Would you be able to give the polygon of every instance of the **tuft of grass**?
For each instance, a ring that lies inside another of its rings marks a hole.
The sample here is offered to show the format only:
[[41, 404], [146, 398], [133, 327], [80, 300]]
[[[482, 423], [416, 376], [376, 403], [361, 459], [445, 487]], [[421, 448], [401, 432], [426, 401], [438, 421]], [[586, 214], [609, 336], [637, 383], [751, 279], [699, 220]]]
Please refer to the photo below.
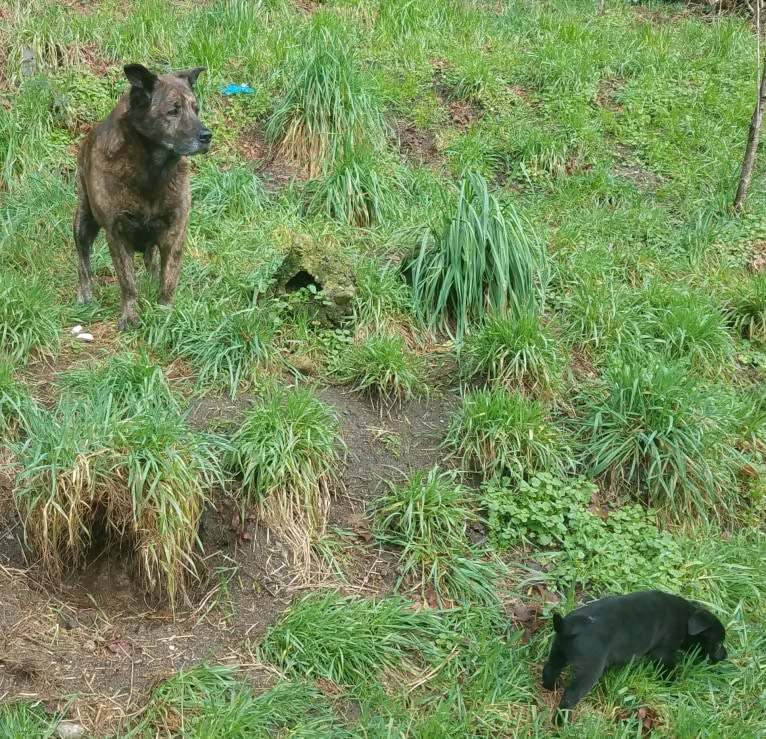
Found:
[[480, 376], [493, 386], [500, 386], [523, 393], [546, 396], [559, 384], [560, 364], [553, 339], [542, 324], [540, 315], [535, 311], [523, 311], [515, 318], [490, 316], [480, 329], [467, 337], [461, 351], [460, 360], [463, 375], [468, 379]]
[[750, 339], [766, 337], [766, 272], [752, 277], [738, 284], [734, 291], [733, 289], [726, 308], [727, 317], [730, 323], [737, 332], [744, 337]]
[[305, 563], [309, 562], [311, 541], [325, 532], [331, 490], [339, 484], [337, 469], [340, 463], [339, 448], [343, 443], [339, 435], [340, 422], [331, 408], [317, 399], [311, 388], [292, 387], [274, 391], [256, 401], [230, 439], [231, 449], [227, 456], [227, 464], [241, 478], [242, 494], [246, 500], [258, 503], [264, 521], [282, 532], [293, 548], [295, 557]]
[[172, 352], [189, 362], [197, 374], [198, 385], [210, 384], [224, 389], [233, 397], [239, 389], [250, 387], [257, 382], [260, 372], [273, 356], [272, 344], [276, 331], [276, 317], [267, 308], [237, 305], [227, 296], [179, 301], [172, 313], [157, 307], [147, 329], [147, 341], [153, 348]]
[[51, 739], [60, 735], [57, 731], [58, 722], [55, 716], [47, 715], [40, 705], [35, 705], [25, 702], [11, 702], [0, 707], [0, 735], [6, 739]]
[[[24, 525], [25, 539], [48, 573], [56, 576], [70, 567], [82, 564], [93, 544], [125, 545], [135, 558], [137, 570], [149, 589], [167, 596], [173, 605], [179, 596], [185, 596], [187, 582], [196, 576], [195, 552], [198, 544], [197, 531], [208, 487], [222, 478], [211, 440], [187, 429], [177, 411], [147, 404], [133, 409], [118, 409], [107, 393], [84, 399], [63, 398], [53, 411], [41, 409], [30, 416], [24, 428], [26, 440], [14, 446], [21, 470], [16, 479], [15, 497]], [[101, 532], [105, 541], [97, 540]]]
[[36, 404], [28, 389], [24, 386], [14, 377], [13, 364], [8, 358], [0, 355], [0, 433], [4, 434], [15, 431], [20, 427], [24, 427], [29, 421], [30, 416], [36, 411]]
[[408, 266], [411, 276], [413, 301], [417, 317], [432, 330], [443, 330], [459, 340], [473, 328], [482, 324], [487, 313], [502, 316], [514, 316], [537, 305], [536, 285], [542, 253], [538, 240], [530, 224], [524, 221], [509, 204], [502, 208], [495, 197], [490, 194], [486, 180], [477, 172], [467, 172], [461, 180], [455, 210], [445, 215], [440, 233], [428, 231], [422, 236], [420, 246]]
[[633, 338], [642, 345], [636, 348], [640, 351], [647, 345], [672, 360], [688, 358], [698, 370], [717, 372], [731, 362], [733, 346], [724, 324], [724, 316], [719, 307], [707, 297], [681, 289], [653, 283], [646, 291], [635, 296], [635, 302], [629, 299], [627, 308], [635, 317], [636, 328]]
[[259, 658], [273, 664], [289, 676], [300, 679], [327, 679], [341, 686], [349, 686], [358, 691], [377, 682], [383, 673], [410, 672], [436, 654], [435, 642], [443, 629], [436, 611], [413, 608], [412, 602], [400, 597], [389, 597], [378, 601], [352, 596], [345, 596], [332, 592], [316, 592], [308, 595], [292, 605], [276, 624], [267, 631], [258, 649]]
[[388, 214], [395, 213], [394, 192], [398, 179], [395, 174], [382, 172], [379, 164], [370, 153], [348, 150], [329, 164], [320, 178], [311, 181], [306, 185], [307, 209], [308, 215], [322, 215], [338, 223], [367, 228], [382, 223]]
[[0, 278], [0, 351], [12, 360], [24, 362], [35, 352], [45, 355], [53, 354], [59, 346], [61, 325], [55, 297], [35, 279], [25, 279], [10, 271], [5, 271]]
[[457, 458], [464, 468], [478, 471], [485, 477], [491, 477], [503, 471], [514, 479], [522, 479], [535, 472], [548, 470], [558, 474], [564, 474], [573, 467], [571, 452], [564, 434], [548, 420], [545, 406], [541, 403], [509, 392], [502, 388], [470, 392], [464, 396], [462, 407], [452, 414], [442, 446], [448, 450], [449, 458]]
[[154, 687], [149, 702], [129, 736], [155, 736], [158, 731], [199, 739], [206, 737], [225, 737], [272, 736], [275, 732], [308, 737], [330, 736], [337, 723], [328, 701], [317, 688], [305, 683], [284, 681], [257, 695], [247, 681], [247, 672], [236, 666], [200, 664]]
[[472, 556], [466, 535], [467, 524], [480, 520], [471, 504], [473, 496], [470, 491], [458, 483], [455, 473], [441, 472], [435, 467], [426, 472], [415, 472], [406, 484], [398, 485], [387, 482], [388, 491], [374, 503], [375, 534], [378, 540], [401, 547], [400, 561], [401, 573], [399, 583], [408, 576], [414, 576], [424, 590], [430, 584], [439, 603], [444, 605], [445, 599], [497, 605], [497, 592], [494, 585], [499, 571], [491, 565]]
[[165, 409], [180, 412], [180, 405], [169, 385], [162, 367], [150, 359], [143, 348], [137, 356], [127, 351], [116, 354], [97, 366], [70, 370], [62, 374], [61, 387], [69, 392], [92, 397], [109, 398], [116, 408], [138, 411], [147, 408]]
[[341, 382], [352, 385], [354, 391], [363, 393], [371, 397], [373, 403], [379, 403], [381, 407], [388, 407], [428, 395], [428, 387], [425, 380], [427, 370], [424, 358], [406, 348], [403, 338], [398, 335], [369, 337], [363, 343], [350, 346], [339, 358], [334, 369], [334, 375]]
[[324, 33], [308, 52], [300, 55], [289, 71], [290, 85], [277, 100], [266, 125], [266, 137], [273, 144], [278, 144], [286, 156], [306, 165], [310, 178], [317, 176], [326, 162], [332, 163], [346, 151], [361, 149], [363, 145], [378, 149], [383, 139], [383, 124], [376, 100], [366, 86], [357, 68], [351, 50], [328, 33]]
[[609, 485], [637, 496], [676, 520], [684, 521], [692, 512], [698, 516], [732, 514], [735, 502], [732, 492], [736, 487], [732, 471], [735, 451], [728, 443], [732, 420], [726, 408], [715, 402], [715, 397], [692, 377], [686, 365], [666, 363], [661, 358], [655, 358], [648, 364], [627, 361], [608, 368], [595, 386], [584, 390], [580, 396], [581, 414], [577, 422], [583, 442], [583, 462], [593, 476], [605, 475]]

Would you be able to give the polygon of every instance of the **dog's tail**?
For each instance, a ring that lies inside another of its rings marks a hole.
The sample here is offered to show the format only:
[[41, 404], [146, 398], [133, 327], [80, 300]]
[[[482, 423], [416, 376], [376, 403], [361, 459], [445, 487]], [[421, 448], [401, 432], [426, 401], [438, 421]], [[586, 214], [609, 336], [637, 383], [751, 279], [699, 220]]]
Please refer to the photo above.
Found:
[[559, 613], [555, 612], [553, 614], [553, 625], [555, 633], [563, 634], [564, 628], [564, 619]]

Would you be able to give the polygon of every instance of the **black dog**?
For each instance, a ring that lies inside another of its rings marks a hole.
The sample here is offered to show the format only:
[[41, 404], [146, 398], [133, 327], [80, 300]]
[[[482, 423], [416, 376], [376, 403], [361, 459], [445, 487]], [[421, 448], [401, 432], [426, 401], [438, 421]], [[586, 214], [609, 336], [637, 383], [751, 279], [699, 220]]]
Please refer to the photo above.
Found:
[[664, 675], [669, 677], [676, 664], [678, 651], [697, 651], [700, 657], [706, 656], [715, 664], [728, 656], [724, 646], [725, 628], [715, 616], [700, 605], [677, 596], [657, 591], [644, 591], [621, 596], [607, 597], [584, 606], [563, 617], [554, 612], [553, 619], [555, 636], [551, 651], [543, 670], [543, 687], [552, 691], [557, 678], [568, 663], [572, 668], [573, 676], [560, 701], [554, 720], [559, 725], [567, 714], [595, 685], [607, 667], [628, 663], [631, 659], [645, 656], [658, 663]]

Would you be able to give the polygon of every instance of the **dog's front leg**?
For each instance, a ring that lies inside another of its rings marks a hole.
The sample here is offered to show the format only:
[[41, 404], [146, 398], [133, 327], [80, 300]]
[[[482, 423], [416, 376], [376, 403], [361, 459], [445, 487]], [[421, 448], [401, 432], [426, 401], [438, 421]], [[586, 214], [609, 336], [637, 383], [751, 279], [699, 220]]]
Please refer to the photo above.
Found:
[[143, 255], [143, 259], [146, 270], [154, 281], [159, 281], [159, 270], [157, 254], [158, 250], [155, 244], [153, 243], [146, 246]]
[[107, 233], [107, 241], [121, 290], [122, 312], [118, 325], [119, 329], [123, 331], [138, 324], [137, 311], [137, 292], [133, 259], [133, 251], [127, 241], [113, 233]]
[[572, 721], [572, 711], [582, 698], [592, 690], [601, 676], [605, 667], [604, 661], [585, 658], [574, 661], [572, 665], [573, 677], [563, 694], [554, 717], [554, 721], [558, 726], [566, 720]]
[[177, 227], [169, 229], [160, 240], [159, 247], [161, 263], [160, 274], [160, 287], [157, 302], [161, 305], [169, 305], [173, 302], [180, 273], [186, 229], [186, 220]]

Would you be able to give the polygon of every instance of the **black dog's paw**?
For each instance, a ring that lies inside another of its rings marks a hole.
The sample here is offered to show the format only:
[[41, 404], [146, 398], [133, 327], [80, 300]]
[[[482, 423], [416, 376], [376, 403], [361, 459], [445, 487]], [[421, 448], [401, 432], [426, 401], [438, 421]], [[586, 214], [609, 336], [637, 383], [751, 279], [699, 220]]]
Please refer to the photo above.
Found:
[[542, 684], [543, 688], [549, 691], [553, 691], [555, 688], [556, 679], [543, 673]]

